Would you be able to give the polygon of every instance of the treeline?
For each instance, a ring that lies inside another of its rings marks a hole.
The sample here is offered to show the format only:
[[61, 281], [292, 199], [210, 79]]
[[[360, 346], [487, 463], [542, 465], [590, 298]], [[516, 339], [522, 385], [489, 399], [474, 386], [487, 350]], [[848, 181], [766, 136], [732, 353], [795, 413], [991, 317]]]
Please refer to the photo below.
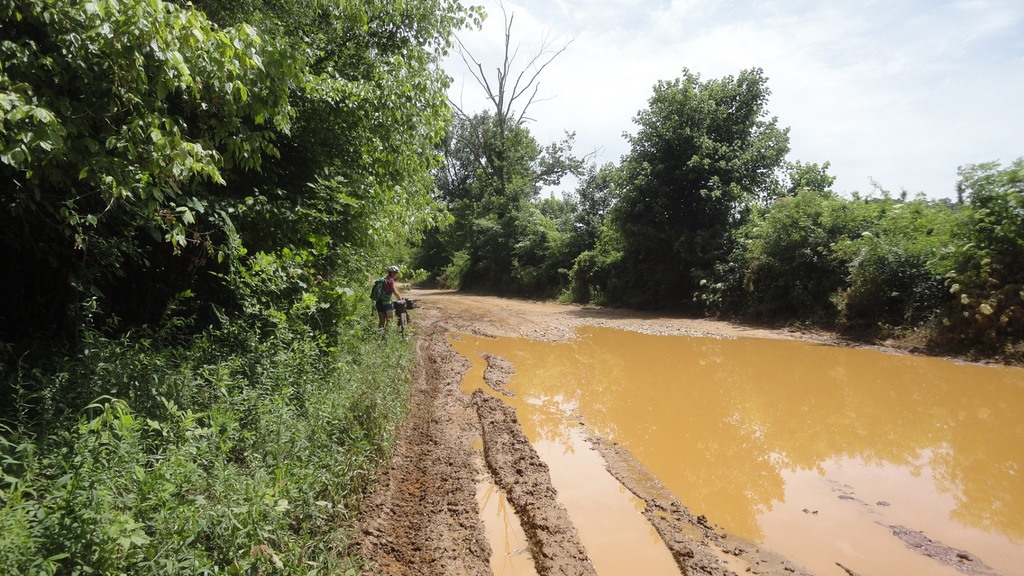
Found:
[[0, 2], [0, 479], [0, 565], [4, 574], [174, 574], [343, 573], [354, 566], [346, 528], [387, 451], [404, 406], [409, 349], [400, 339], [378, 340], [366, 290], [368, 279], [404, 256], [409, 241], [443, 216], [432, 198], [439, 143], [448, 125], [447, 77], [439, 67], [456, 29], [479, 20], [480, 14], [448, 0], [273, 1], [172, 3], [160, 0], [4, 0]]
[[[631, 148], [618, 165], [589, 166], [571, 153], [572, 137], [543, 149], [516, 115], [498, 111], [459, 116], [447, 136], [446, 163], [437, 178], [440, 197], [455, 219], [447, 228], [429, 231], [417, 254], [416, 265], [433, 273], [439, 284], [466, 289], [646, 309], [660, 309], [775, 324], [799, 323], [833, 329], [857, 338], [909, 338], [920, 348], [1022, 361], [1024, 351], [1024, 158], [1004, 167], [996, 162], [960, 167], [956, 201], [892, 193], [881, 188], [844, 197], [834, 192], [828, 163], [788, 162], [789, 134], [767, 110], [769, 91], [764, 72], [757, 69], [710, 81], [685, 70], [680, 78], [656, 84], [647, 106], [635, 116], [636, 133], [627, 137]], [[576, 190], [561, 197], [540, 195], [544, 187], [571, 173], [580, 177]]]

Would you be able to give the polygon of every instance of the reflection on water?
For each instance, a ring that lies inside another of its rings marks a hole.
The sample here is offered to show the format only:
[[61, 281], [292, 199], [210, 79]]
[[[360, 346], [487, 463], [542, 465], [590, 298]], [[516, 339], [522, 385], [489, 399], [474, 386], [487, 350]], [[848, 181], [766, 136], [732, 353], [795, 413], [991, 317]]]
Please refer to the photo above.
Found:
[[[1004, 574], [1015, 573], [1024, 560], [1024, 370], [959, 364], [942, 360], [777, 340], [700, 338], [650, 335], [595, 327], [583, 328], [571, 342], [553, 343], [516, 339], [476, 340], [468, 344], [476, 351], [504, 356], [517, 370], [509, 385], [529, 438], [571, 446], [570, 431], [579, 418], [597, 432], [623, 444], [695, 512], [704, 513], [731, 532], [778, 547], [810, 564], [820, 560], [834, 570], [837, 553], [858, 560], [858, 553], [839, 543], [837, 550], [793, 552], [798, 529], [816, 531], [844, 516], [861, 524], [838, 525], [837, 537], [851, 542], [873, 530], [886, 537], [885, 525], [905, 525], [945, 544], [970, 551]], [[814, 554], [832, 555], [815, 561]]]
[[489, 567], [495, 575], [506, 576], [538, 576], [528, 551], [528, 541], [517, 516], [505, 495], [499, 488], [489, 481], [479, 483], [477, 494], [477, 500], [480, 505], [481, 516], [488, 539], [492, 547], [492, 556]]
[[[642, 515], [643, 502], [628, 491], [606, 471], [603, 459], [585, 439], [573, 417], [576, 405], [562, 397], [534, 395], [515, 399], [505, 398], [516, 410], [527, 436], [543, 461], [547, 464], [552, 484], [558, 492], [558, 499], [571, 518], [595, 571], [601, 576], [678, 576], [679, 570], [669, 551], [653, 528]], [[537, 576], [526, 551], [525, 539], [510, 508], [502, 505], [505, 497], [488, 481], [478, 487], [478, 501], [492, 551], [491, 569], [496, 576]], [[466, 393], [483, 385], [484, 362], [475, 342], [453, 341], [452, 346], [473, 364], [462, 379]]]
[[569, 432], [566, 438], [572, 448], [567, 454], [565, 444], [543, 441], [533, 443], [541, 458], [548, 464], [553, 484], [559, 492], [559, 499], [570, 515], [597, 574], [601, 576], [678, 576], [679, 570], [667, 548], [649, 522], [642, 516], [643, 502], [625, 489], [621, 484], [605, 471], [603, 459], [583, 438], [579, 430]]

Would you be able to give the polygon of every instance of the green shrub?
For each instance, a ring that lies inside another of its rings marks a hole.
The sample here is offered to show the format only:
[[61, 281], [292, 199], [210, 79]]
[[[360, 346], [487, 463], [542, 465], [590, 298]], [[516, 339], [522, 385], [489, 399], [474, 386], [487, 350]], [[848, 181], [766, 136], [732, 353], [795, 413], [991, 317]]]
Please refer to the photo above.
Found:
[[591, 303], [600, 305], [623, 304], [626, 300], [626, 295], [622, 293], [622, 286], [618, 272], [623, 257], [621, 237], [617, 229], [611, 226], [602, 226], [598, 231], [598, 236], [595, 247], [582, 253], [576, 257], [571, 268], [568, 272], [569, 284], [565, 291], [565, 299], [578, 303]]
[[[32, 370], [11, 375], [10, 387], [20, 390], [18, 410], [8, 412], [0, 444], [3, 478], [0, 482], [0, 563], [8, 574], [339, 573], [358, 562], [346, 556], [348, 527], [363, 495], [394, 440], [394, 430], [404, 414], [409, 346], [392, 346], [392, 355], [381, 354], [380, 341], [353, 336], [333, 342], [283, 329], [266, 339], [241, 326], [208, 332], [193, 345], [161, 350], [140, 342], [94, 338], [90, 355], [67, 361], [53, 378]], [[68, 391], [81, 385], [94, 392], [106, 388], [135, 399], [139, 409], [128, 400], [104, 396], [77, 410], [70, 407], [81, 394]], [[248, 340], [240, 353], [225, 353], [239, 338]]]
[[884, 241], [866, 232], [861, 239], [845, 243], [850, 254], [846, 289], [840, 291], [833, 299], [839, 311], [842, 328], [849, 330], [874, 332], [897, 326], [914, 327], [922, 324], [938, 314], [948, 297], [944, 288], [941, 276], [930, 269], [925, 255], [913, 253], [897, 243]]
[[1020, 358], [1024, 340], [1024, 158], [1019, 158], [1006, 168], [995, 162], [961, 167], [960, 172], [960, 188], [966, 197], [966, 209], [954, 233], [954, 248], [951, 252], [952, 265], [947, 280], [952, 298], [949, 314], [943, 323], [947, 328], [941, 339], [960, 348], [967, 347], [987, 353], [1010, 354]]
[[439, 285], [444, 288], [457, 289], [461, 288], [465, 276], [468, 272], [471, 264], [471, 260], [469, 254], [463, 250], [452, 254], [452, 261], [444, 269], [442, 273], [438, 278]]
[[[857, 235], [866, 228], [865, 217], [854, 203], [843, 199], [830, 191], [803, 190], [795, 196], [780, 199], [763, 212], [754, 214], [749, 222], [737, 231], [739, 248], [730, 255], [731, 264], [717, 266], [719, 278], [704, 285], [705, 300], [721, 302], [726, 313], [742, 315], [761, 320], [782, 320], [813, 321], [828, 324], [835, 320], [836, 313], [830, 302], [831, 296], [844, 285], [845, 263], [834, 251], [834, 244], [844, 238]], [[735, 297], [741, 287], [735, 286], [742, 270], [743, 299]]]

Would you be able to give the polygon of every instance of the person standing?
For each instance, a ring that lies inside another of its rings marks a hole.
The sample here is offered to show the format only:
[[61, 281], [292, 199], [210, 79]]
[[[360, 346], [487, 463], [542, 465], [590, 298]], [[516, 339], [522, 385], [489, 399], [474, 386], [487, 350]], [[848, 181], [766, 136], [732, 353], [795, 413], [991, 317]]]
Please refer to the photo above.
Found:
[[395, 284], [395, 279], [399, 272], [399, 268], [393, 265], [388, 268], [388, 274], [384, 279], [384, 283], [381, 290], [381, 296], [376, 302], [376, 307], [378, 314], [378, 328], [379, 332], [383, 333], [387, 325], [395, 315], [393, 300], [402, 298]]

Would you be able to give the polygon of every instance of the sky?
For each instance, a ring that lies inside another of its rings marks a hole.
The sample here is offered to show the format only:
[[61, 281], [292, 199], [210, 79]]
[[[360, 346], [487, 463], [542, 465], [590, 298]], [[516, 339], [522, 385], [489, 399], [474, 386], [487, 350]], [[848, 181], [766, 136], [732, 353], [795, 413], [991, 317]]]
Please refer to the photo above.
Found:
[[[561, 139], [566, 131], [576, 132], [574, 153], [591, 155], [593, 163], [618, 163], [630, 149], [622, 133], [636, 134], [635, 115], [646, 108], [656, 82], [681, 78], [684, 68], [706, 80], [735, 75], [748, 68], [763, 68], [771, 94], [766, 111], [790, 131], [790, 161], [829, 163], [837, 193], [877, 194], [876, 185], [893, 193], [924, 194], [930, 198], [955, 198], [958, 166], [999, 160], [1004, 166], [1024, 155], [1024, 0], [515, 0], [464, 0], [468, 4], [482, 5], [488, 15], [481, 30], [462, 31], [458, 36], [492, 78], [503, 54], [504, 12], [513, 18], [511, 43], [519, 52], [512, 69], [522, 71], [547, 38], [555, 47], [571, 44], [540, 73], [537, 98], [528, 110], [529, 130], [542, 145]], [[449, 97], [469, 113], [487, 109], [484, 93], [456, 54], [443, 64], [453, 81]]]

